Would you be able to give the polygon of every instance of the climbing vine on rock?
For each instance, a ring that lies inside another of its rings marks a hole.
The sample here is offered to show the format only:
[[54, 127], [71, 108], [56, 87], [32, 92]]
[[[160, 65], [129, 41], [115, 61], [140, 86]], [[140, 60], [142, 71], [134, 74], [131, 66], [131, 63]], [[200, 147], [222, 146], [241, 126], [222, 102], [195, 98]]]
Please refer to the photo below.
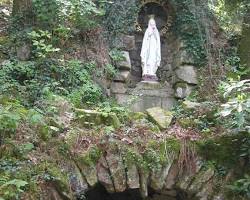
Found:
[[206, 40], [205, 35], [204, 28], [205, 28], [200, 22], [199, 17], [200, 13], [198, 13], [197, 8], [193, 8], [197, 5], [191, 0], [184, 0], [186, 1], [179, 0], [175, 0], [172, 2], [176, 8], [176, 17], [172, 27], [174, 28], [174, 32], [179, 36], [184, 43], [184, 45], [188, 52], [193, 58], [193, 59], [197, 65], [198, 66], [203, 66], [206, 62], [206, 55], [204, 47], [205, 41]]
[[103, 23], [107, 33], [108, 33], [107, 38], [109, 39], [110, 43], [114, 45], [117, 41], [118, 37], [121, 33], [125, 33], [133, 31], [135, 22], [138, 14], [139, 8], [139, 4], [137, 0], [126, 0], [128, 1], [121, 0], [117, 0], [113, 3], [107, 4], [105, 4], [105, 7], [106, 13], [103, 18]]

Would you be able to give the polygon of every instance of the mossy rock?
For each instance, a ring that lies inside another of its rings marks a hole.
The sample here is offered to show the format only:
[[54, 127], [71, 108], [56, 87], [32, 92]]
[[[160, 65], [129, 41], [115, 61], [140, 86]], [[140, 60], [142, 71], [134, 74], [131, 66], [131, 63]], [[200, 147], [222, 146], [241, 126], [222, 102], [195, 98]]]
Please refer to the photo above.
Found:
[[129, 118], [132, 120], [139, 120], [147, 118], [147, 115], [145, 113], [141, 112], [132, 112], [130, 113], [129, 114]]
[[181, 127], [185, 128], [194, 127], [196, 124], [194, 120], [195, 119], [187, 118], [180, 118], [182, 119], [178, 119], [178, 123], [182, 126]]
[[81, 125], [85, 127], [88, 126], [86, 127], [97, 125], [110, 125], [114, 127], [115, 128], [119, 128], [121, 125], [120, 121], [115, 113], [107, 113], [101, 112], [94, 110], [79, 109], [75, 109], [76, 115], [76, 121]]
[[151, 121], [157, 125], [158, 125], [160, 129], [164, 129], [168, 128], [171, 123], [173, 118], [173, 114], [170, 112], [163, 109], [159, 107], [153, 107], [155, 108], [150, 108], [146, 110], [146, 112], [148, 116], [150, 121]]

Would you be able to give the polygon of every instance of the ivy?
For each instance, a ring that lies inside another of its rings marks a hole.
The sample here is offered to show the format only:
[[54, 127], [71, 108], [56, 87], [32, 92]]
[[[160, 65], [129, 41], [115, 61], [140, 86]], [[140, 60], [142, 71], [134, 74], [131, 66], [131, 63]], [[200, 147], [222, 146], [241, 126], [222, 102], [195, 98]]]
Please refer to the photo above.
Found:
[[177, 10], [177, 12], [175, 20], [173, 24], [175, 34], [179, 36], [182, 40], [184, 43], [185, 47], [190, 55], [192, 56], [194, 61], [197, 66], [203, 66], [206, 62], [206, 54], [204, 46], [206, 40], [205, 35], [205, 27], [200, 23], [199, 14], [197, 11], [198, 7], [193, 10], [192, 11], [191, 5], [195, 6], [192, 0], [184, 0], [186, 1], [178, 0], [174, 0], [174, 2], [172, 2], [175, 6]]
[[138, 15], [139, 7], [139, 2], [136, 0], [125, 0], [127, 1], [121, 0], [116, 0], [116, 1], [112, 3], [107, 4], [106, 3], [104, 8], [106, 11], [105, 15], [103, 17], [103, 27], [105, 27], [106, 35], [107, 39], [108, 39], [112, 46], [116, 46], [117, 42], [119, 42], [118, 38], [122, 33], [126, 33], [134, 31], [134, 24]]

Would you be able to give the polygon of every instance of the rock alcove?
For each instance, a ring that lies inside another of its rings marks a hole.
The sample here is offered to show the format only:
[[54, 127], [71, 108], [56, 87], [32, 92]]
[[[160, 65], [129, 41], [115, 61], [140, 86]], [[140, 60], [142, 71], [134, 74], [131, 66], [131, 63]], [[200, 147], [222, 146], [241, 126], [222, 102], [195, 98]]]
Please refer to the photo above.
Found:
[[[126, 104], [133, 99], [133, 103], [131, 107], [132, 111], [144, 111], [148, 108], [158, 106], [168, 110], [172, 108], [175, 103], [176, 99], [180, 99], [184, 98], [190, 94], [192, 90], [198, 83], [197, 78], [195, 63], [191, 56], [187, 52], [184, 42], [180, 39], [174, 31], [174, 23], [176, 16], [178, 13], [174, 6], [172, 6], [170, 2], [152, 0], [148, 1], [141, 1], [141, 5], [136, 24], [136, 31], [128, 35], [124, 35], [121, 40], [122, 42], [120, 49], [122, 50], [125, 60], [116, 64], [120, 72], [115, 78], [111, 86], [111, 93], [117, 100], [121, 104]], [[157, 73], [160, 83], [156, 84], [144, 83], [141, 82], [141, 65], [140, 54], [142, 43], [144, 33], [147, 27], [148, 20], [150, 15], [154, 15], [161, 38], [161, 49], [162, 61]]]

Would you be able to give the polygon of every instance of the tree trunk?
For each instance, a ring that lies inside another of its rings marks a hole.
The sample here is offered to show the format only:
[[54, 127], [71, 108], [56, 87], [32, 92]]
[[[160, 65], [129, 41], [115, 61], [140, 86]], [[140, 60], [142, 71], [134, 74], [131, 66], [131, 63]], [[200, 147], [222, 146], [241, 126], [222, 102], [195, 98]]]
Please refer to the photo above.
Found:
[[31, 11], [32, 4], [32, 0], [13, 0], [13, 9], [12, 14], [14, 15], [21, 14]]
[[[244, 18], [242, 32], [242, 38], [239, 45], [239, 54], [241, 59], [241, 63], [242, 65], [246, 65], [247, 68], [250, 68], [250, 34], [250, 7], [248, 7], [248, 9]], [[250, 72], [248, 75], [243, 78], [250, 78]]]

